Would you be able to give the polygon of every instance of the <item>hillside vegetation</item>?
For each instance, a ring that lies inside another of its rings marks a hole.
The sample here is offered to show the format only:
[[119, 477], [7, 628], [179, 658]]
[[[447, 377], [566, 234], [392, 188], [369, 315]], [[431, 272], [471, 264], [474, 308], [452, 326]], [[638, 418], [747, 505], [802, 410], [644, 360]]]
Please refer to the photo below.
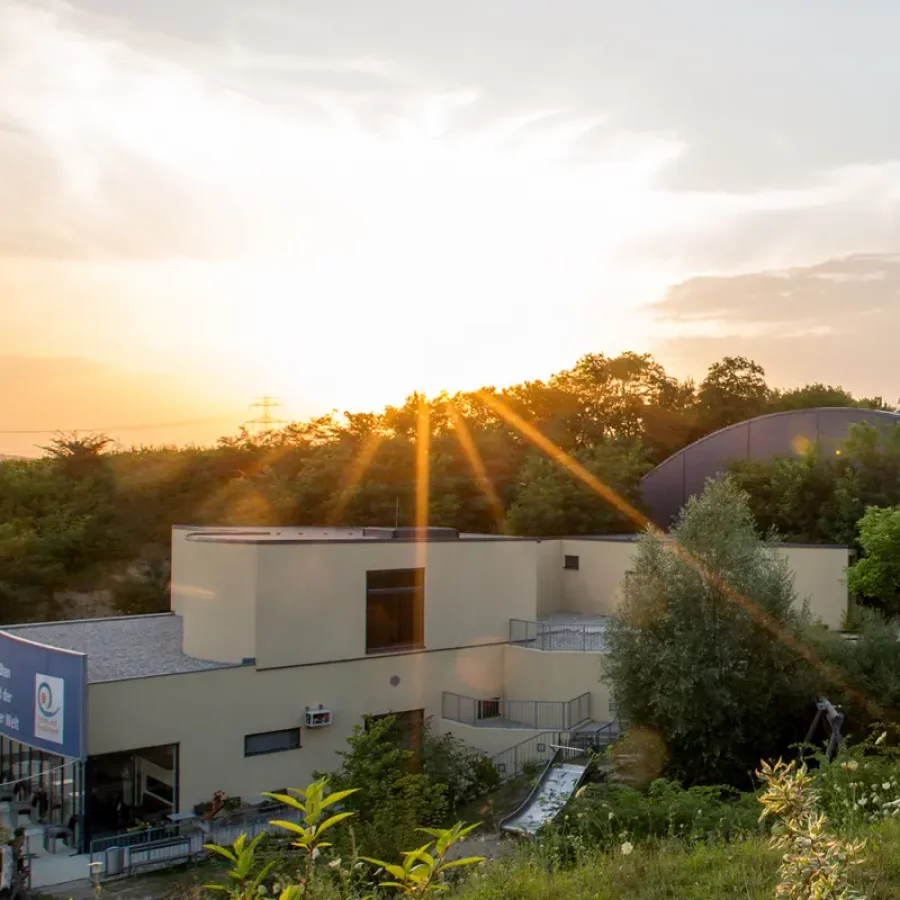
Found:
[[[816, 385], [784, 392], [767, 385], [762, 368], [743, 358], [727, 358], [713, 365], [700, 383], [672, 379], [651, 356], [626, 353], [614, 358], [592, 353], [549, 379], [428, 399], [413, 394], [402, 407], [387, 407], [380, 413], [346, 412], [294, 423], [274, 432], [223, 437], [215, 447], [146, 447], [118, 450], [103, 436], [57, 436], [41, 459], [0, 461], [0, 621], [11, 622], [69, 615], [72, 592], [99, 591], [117, 611], [128, 613], [166, 608], [170, 527], [174, 524], [415, 524], [417, 470], [428, 464], [428, 523], [472, 532], [547, 535], [634, 531], [636, 523], [599, 498], [553, 456], [559, 451], [639, 508], [639, 479], [648, 468], [704, 434], [759, 413], [820, 405], [852, 405], [888, 409], [880, 398], [858, 400], [839, 388]], [[740, 476], [764, 525], [776, 523], [791, 540], [845, 538], [863, 513], [868, 494], [897, 504], [900, 453], [890, 450], [890, 482], [879, 469], [847, 503], [847, 478], [832, 460], [809, 460], [802, 471], [749, 467]], [[877, 462], [870, 448], [864, 448], [867, 464]]]

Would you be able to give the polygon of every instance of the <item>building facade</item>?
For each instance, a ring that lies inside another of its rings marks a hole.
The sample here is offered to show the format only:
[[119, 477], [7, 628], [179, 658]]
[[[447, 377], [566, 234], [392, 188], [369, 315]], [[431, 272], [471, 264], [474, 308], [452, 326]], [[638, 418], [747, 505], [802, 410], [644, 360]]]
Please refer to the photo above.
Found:
[[[211, 800], [217, 790], [249, 803], [265, 792], [306, 784], [313, 772], [334, 769], [349, 733], [369, 715], [396, 713], [414, 725], [429, 717], [439, 732], [450, 732], [491, 756], [543, 732], [598, 727], [615, 718], [602, 670], [604, 623], [614, 614], [637, 547], [634, 538], [529, 539], [465, 536], [443, 531], [417, 536], [386, 529], [227, 529], [179, 528], [173, 529], [171, 613], [159, 615], [9, 627], [5, 637], [86, 655], [86, 761], [71, 763], [71, 777], [57, 776], [59, 794], [69, 798], [55, 814], [62, 820], [77, 814], [82, 846], [139, 818], [164, 818]], [[809, 599], [813, 614], [832, 629], [840, 628], [847, 606], [847, 548], [783, 546], [801, 598]], [[37, 776], [26, 743], [4, 731], [0, 762], [10, 781]]]

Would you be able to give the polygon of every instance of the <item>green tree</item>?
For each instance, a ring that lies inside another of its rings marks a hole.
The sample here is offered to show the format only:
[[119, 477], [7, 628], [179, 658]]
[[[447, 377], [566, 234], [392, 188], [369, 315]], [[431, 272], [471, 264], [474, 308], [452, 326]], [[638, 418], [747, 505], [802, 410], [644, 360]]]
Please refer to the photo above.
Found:
[[699, 386], [697, 397], [698, 404], [699, 426], [707, 433], [758, 415], [764, 412], [770, 396], [770, 391], [765, 379], [765, 370], [758, 364], [743, 357], [726, 357], [711, 365], [706, 376]]
[[848, 587], [851, 592], [895, 615], [900, 612], [900, 507], [873, 507], [868, 508], [859, 523], [859, 543], [865, 555], [848, 568], [847, 579]]
[[768, 405], [770, 412], [830, 407], [853, 407], [860, 405], [854, 398], [851, 393], [840, 387], [836, 387], [819, 383], [814, 383], [802, 387], [786, 390], [773, 390]]
[[399, 737], [395, 716], [368, 719], [364, 726], [356, 726], [347, 741], [347, 750], [337, 752], [341, 762], [339, 769], [329, 777], [329, 784], [337, 791], [349, 790], [356, 784], [360, 791], [348, 797], [343, 805], [344, 810], [355, 814], [353, 829], [359, 848], [367, 854], [394, 857], [406, 846], [414, 846], [417, 826], [438, 826], [448, 813], [447, 788], [422, 771], [418, 752]]
[[[636, 525], [631, 519], [557, 461], [534, 455], [524, 466], [521, 473], [521, 489], [509, 509], [506, 519], [506, 531], [511, 534], [543, 536], [634, 532]], [[592, 448], [576, 451], [574, 457], [587, 471], [633, 506], [639, 505], [640, 479], [647, 467], [640, 447], [636, 444], [607, 442]]]
[[728, 478], [709, 482], [703, 494], [689, 502], [668, 539], [649, 534], [641, 538], [631, 576], [626, 580], [621, 615], [611, 622], [605, 675], [612, 687], [620, 715], [631, 727], [655, 734], [665, 742], [669, 773], [685, 782], [744, 784], [760, 758], [778, 754], [805, 724], [805, 712], [814, 696], [806, 696], [807, 667], [789, 646], [807, 622], [798, 602], [786, 562], [757, 533], [745, 496]]

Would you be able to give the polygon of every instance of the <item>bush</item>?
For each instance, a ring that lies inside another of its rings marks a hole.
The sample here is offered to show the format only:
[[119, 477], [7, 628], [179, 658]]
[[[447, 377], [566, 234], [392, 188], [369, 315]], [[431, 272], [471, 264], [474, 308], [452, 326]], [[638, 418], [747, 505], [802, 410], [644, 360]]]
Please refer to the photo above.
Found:
[[708, 482], [703, 495], [688, 502], [669, 538], [647, 534], [640, 540], [631, 577], [625, 583], [621, 615], [609, 623], [606, 668], [621, 718], [653, 739], [661, 747], [656, 774], [667, 774], [689, 784], [714, 783], [749, 784], [760, 757], [773, 757], [802, 737], [814, 691], [807, 663], [794, 649], [808, 617], [799, 606], [786, 560], [757, 535], [745, 495], [726, 478]]
[[590, 784], [570, 805], [559, 822], [557, 830], [566, 836], [579, 838], [588, 846], [610, 849], [626, 841], [637, 843], [652, 839], [675, 838], [689, 842], [730, 840], [740, 835], [759, 832], [759, 811], [755, 793], [741, 794], [732, 788], [715, 786], [684, 788], [676, 782], [658, 778], [644, 791], [627, 785], [604, 782]]
[[875, 732], [864, 740], [854, 744], [845, 744], [834, 761], [830, 762], [820, 755], [818, 759], [820, 765], [815, 778], [815, 790], [819, 808], [836, 827], [849, 834], [856, 834], [865, 826], [900, 818], [900, 747], [888, 742], [888, 731]]
[[330, 784], [335, 791], [358, 789], [344, 804], [342, 809], [354, 813], [352, 828], [360, 852], [381, 858], [394, 858], [405, 849], [414, 846], [419, 837], [415, 830], [420, 826], [436, 826], [445, 821], [449, 810], [447, 786], [436, 781], [422, 770], [416, 752], [399, 742], [395, 717], [387, 716], [369, 720], [365, 726], [356, 726], [347, 741], [348, 749], [338, 753], [342, 761], [338, 771], [329, 776]]

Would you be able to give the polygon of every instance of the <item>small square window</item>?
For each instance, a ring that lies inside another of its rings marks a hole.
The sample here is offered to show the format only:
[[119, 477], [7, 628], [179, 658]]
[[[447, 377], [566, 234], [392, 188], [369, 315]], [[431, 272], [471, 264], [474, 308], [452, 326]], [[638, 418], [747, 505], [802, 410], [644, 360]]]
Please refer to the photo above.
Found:
[[578, 570], [580, 567], [580, 557], [577, 555], [564, 555], [564, 569], [571, 570]]

